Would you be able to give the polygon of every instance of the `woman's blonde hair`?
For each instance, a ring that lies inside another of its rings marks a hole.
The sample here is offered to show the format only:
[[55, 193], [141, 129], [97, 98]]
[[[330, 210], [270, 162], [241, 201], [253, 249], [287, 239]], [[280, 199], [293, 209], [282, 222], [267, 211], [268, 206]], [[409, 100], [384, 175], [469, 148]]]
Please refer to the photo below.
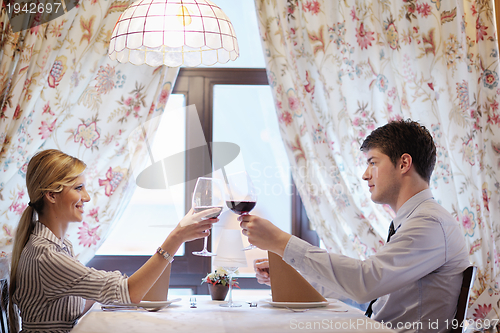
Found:
[[42, 216], [44, 208], [44, 195], [48, 192], [61, 192], [64, 187], [73, 185], [77, 177], [82, 174], [86, 167], [85, 163], [76, 158], [54, 149], [48, 149], [36, 153], [30, 160], [28, 164], [26, 176], [26, 186], [30, 201], [22, 215], [17, 228], [12, 255], [9, 294], [9, 323], [11, 332], [15, 333], [19, 332], [19, 319], [18, 312], [12, 301], [16, 286], [17, 270], [22, 251], [27, 243], [35, 225], [35, 213]]

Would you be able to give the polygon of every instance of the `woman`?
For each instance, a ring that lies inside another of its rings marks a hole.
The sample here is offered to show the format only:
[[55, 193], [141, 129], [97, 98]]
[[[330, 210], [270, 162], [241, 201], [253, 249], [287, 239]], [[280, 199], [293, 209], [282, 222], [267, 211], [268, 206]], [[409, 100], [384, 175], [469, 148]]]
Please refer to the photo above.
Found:
[[[69, 223], [83, 221], [84, 204], [91, 199], [86, 190], [84, 172], [86, 165], [78, 159], [56, 150], [44, 150], [34, 155], [27, 166], [26, 183], [30, 203], [23, 213], [17, 229], [12, 256], [9, 309], [11, 332], [18, 332], [19, 313], [22, 319], [22, 332], [48, 331], [53, 332], [68, 332], [76, 323], [78, 318], [88, 310], [95, 301], [103, 303], [139, 303], [144, 296], [172, 260], [172, 255], [176, 252], [183, 242], [205, 237], [217, 219], [201, 220], [204, 216], [214, 213], [216, 209], [194, 214], [190, 211], [170, 234], [152, 257], [130, 277], [123, 276], [119, 271], [112, 272], [100, 271], [86, 267], [75, 259], [71, 244], [65, 237]], [[19, 312], [13, 307], [17, 305]]]

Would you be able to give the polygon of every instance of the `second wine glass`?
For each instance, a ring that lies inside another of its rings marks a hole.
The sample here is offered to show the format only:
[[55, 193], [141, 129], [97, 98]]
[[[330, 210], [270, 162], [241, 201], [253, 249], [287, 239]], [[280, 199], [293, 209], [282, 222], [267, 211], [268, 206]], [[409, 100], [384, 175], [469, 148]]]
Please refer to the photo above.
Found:
[[[249, 175], [244, 171], [236, 173], [227, 176], [226, 187], [226, 205], [230, 210], [239, 215], [248, 215], [251, 210], [256, 206], [257, 197], [254, 185]], [[251, 244], [242, 250], [249, 250], [257, 248], [257, 247]]]
[[233, 275], [239, 267], [224, 267], [224, 269], [228, 272], [229, 282], [229, 299], [227, 303], [220, 304], [221, 307], [240, 307], [243, 305], [233, 302], [232, 297], [232, 292], [234, 283], [233, 279]]
[[[224, 196], [224, 189], [222, 181], [218, 179], [204, 177], [200, 177], [197, 181], [193, 194], [192, 205], [195, 214], [196, 213], [209, 209], [214, 208], [220, 209], [216, 213], [208, 215], [203, 219], [215, 218], [219, 216], [223, 210]], [[208, 236], [204, 238], [204, 247], [202, 251], [191, 252], [195, 255], [202, 256], [214, 256], [217, 254], [207, 251], [207, 244]]]

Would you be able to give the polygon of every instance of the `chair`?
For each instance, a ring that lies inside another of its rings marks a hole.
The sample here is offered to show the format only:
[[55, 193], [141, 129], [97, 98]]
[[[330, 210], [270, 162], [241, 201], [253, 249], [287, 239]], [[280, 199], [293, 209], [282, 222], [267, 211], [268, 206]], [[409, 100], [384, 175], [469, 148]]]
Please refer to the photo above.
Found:
[[9, 333], [8, 314], [8, 283], [7, 279], [0, 279], [0, 332], [3, 333]]
[[457, 308], [453, 323], [458, 323], [458, 325], [452, 325], [451, 333], [462, 333], [464, 328], [463, 321], [466, 320], [466, 315], [469, 299], [471, 289], [474, 283], [477, 267], [473, 266], [469, 266], [463, 273], [463, 279], [458, 300]]

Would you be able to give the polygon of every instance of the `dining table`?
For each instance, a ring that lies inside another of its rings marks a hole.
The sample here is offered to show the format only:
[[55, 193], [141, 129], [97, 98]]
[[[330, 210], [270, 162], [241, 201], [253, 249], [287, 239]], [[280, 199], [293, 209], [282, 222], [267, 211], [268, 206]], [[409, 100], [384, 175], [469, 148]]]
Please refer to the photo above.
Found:
[[140, 307], [124, 308], [108, 308], [97, 303], [79, 321], [71, 332], [76, 333], [138, 333], [191, 332], [207, 333], [214, 332], [220, 333], [229, 332], [233, 333], [288, 332], [333, 332], [396, 332], [383, 324], [365, 316], [364, 312], [339, 300], [328, 298], [328, 306], [295, 308], [282, 306], [286, 304], [272, 302], [269, 290], [235, 290], [233, 297], [234, 302], [239, 303], [242, 307], [224, 307], [220, 306], [225, 301], [213, 301], [209, 295], [175, 296], [169, 295], [169, 299], [181, 298], [158, 311], [152, 312]]

